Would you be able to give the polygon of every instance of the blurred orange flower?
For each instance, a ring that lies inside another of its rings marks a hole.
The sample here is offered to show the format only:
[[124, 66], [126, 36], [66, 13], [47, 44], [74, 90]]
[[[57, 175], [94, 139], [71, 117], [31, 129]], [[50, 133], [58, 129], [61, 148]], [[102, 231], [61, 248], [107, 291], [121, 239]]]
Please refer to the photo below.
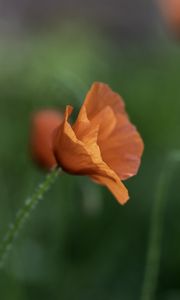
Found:
[[57, 164], [68, 173], [80, 175], [87, 175], [96, 182], [107, 187], [113, 194], [118, 201], [123, 204], [129, 199], [128, 191], [121, 181], [126, 179], [136, 174], [138, 170], [143, 149], [143, 142], [135, 127], [131, 124], [125, 111], [124, 105], [123, 101], [119, 95], [111, 90], [108, 85], [101, 83], [94, 83], [89, 91], [81, 108], [78, 116], [73, 126], [68, 121], [73, 109], [71, 106], [67, 105], [63, 121], [54, 132], [53, 137], [53, 149]]
[[42, 167], [46, 169], [50, 169], [56, 166], [57, 165], [56, 160], [53, 153], [52, 144], [52, 135], [55, 128], [56, 128], [62, 123], [63, 119], [63, 114], [54, 110], [50, 110], [46, 109], [48, 110], [43, 110], [34, 114], [32, 117], [31, 126], [31, 134], [30, 143], [31, 153], [34, 160]]
[[159, 0], [159, 2], [160, 8], [167, 24], [172, 32], [178, 37], [180, 37], [180, 0]]

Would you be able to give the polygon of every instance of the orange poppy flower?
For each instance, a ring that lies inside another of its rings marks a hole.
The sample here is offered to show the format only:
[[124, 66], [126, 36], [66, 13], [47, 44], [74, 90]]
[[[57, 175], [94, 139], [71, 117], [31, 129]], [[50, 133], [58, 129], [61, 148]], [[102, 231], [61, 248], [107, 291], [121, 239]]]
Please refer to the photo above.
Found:
[[46, 169], [50, 169], [56, 166], [57, 165], [56, 160], [53, 153], [52, 146], [52, 135], [55, 128], [56, 128], [62, 123], [63, 119], [63, 115], [59, 112], [52, 110], [42, 110], [42, 111], [35, 113], [34, 114], [32, 118], [31, 127], [31, 136], [30, 143], [31, 153], [33, 157], [34, 160], [42, 167]]
[[178, 37], [180, 37], [180, 0], [159, 0], [160, 9], [161, 9], [163, 16], [167, 24], [173, 33]]
[[138, 170], [143, 149], [143, 142], [135, 127], [131, 124], [125, 111], [124, 105], [123, 101], [119, 95], [111, 90], [108, 85], [101, 83], [94, 83], [89, 91], [81, 108], [78, 117], [72, 126], [69, 121], [73, 108], [67, 105], [63, 121], [55, 130], [53, 136], [53, 149], [57, 164], [68, 173], [80, 175], [87, 175], [96, 182], [107, 187], [121, 204], [124, 204], [129, 198], [127, 189], [121, 181], [126, 179], [136, 174]]

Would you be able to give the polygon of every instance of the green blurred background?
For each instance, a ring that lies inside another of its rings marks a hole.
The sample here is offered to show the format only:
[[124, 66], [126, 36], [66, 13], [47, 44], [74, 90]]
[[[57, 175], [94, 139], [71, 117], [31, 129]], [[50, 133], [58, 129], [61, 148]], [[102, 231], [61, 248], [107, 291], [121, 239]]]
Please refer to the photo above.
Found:
[[[27, 196], [32, 194], [38, 183], [42, 181], [45, 175], [31, 160], [29, 152], [29, 134], [31, 114], [35, 110], [48, 107], [63, 110], [66, 104], [71, 104], [78, 110], [90, 85], [95, 81], [106, 82], [125, 99], [126, 107], [132, 121], [136, 125], [144, 140], [145, 148], [141, 167], [137, 176], [125, 182], [130, 194], [130, 201], [122, 208], [105, 188], [96, 185], [87, 178], [64, 175], [60, 177], [34, 212], [27, 225], [21, 232], [7, 261], [4, 269], [0, 271], [0, 299], [7, 300], [53, 299], [58, 300], [89, 300], [93, 299], [104, 300], [139, 300], [143, 281], [150, 220], [158, 179], [165, 162], [166, 153], [180, 149], [180, 43], [172, 39], [164, 29], [163, 24], [159, 25], [158, 17], [149, 20], [154, 20], [153, 30], [149, 30], [152, 26], [147, 26], [148, 30], [142, 34], [139, 27], [130, 23], [128, 32], [120, 24], [107, 30], [100, 24], [81, 22], [78, 15], [78, 22], [67, 20], [59, 25], [55, 24], [47, 29], [44, 24], [40, 30], [24, 30], [11, 34], [5, 30], [0, 35], [0, 237], [4, 235], [10, 222], [14, 219], [16, 212]], [[180, 223], [179, 218], [180, 210], [179, 191], [180, 165], [174, 174], [172, 183], [168, 190], [166, 210], [164, 218], [163, 237], [161, 248], [160, 270], [156, 298], [164, 300], [180, 300]], [[136, 26], [136, 36], [133, 35], [133, 26]], [[154, 14], [158, 13], [154, 7]]]

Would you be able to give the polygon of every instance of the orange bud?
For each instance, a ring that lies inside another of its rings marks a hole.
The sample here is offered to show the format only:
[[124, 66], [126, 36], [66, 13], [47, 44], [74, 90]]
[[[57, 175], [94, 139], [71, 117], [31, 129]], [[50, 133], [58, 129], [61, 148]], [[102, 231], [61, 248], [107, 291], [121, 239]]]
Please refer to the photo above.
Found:
[[63, 119], [63, 115], [59, 112], [54, 110], [50, 110], [46, 109], [48, 110], [43, 110], [35, 113], [32, 117], [31, 124], [31, 138], [30, 142], [31, 152], [34, 160], [42, 167], [49, 170], [57, 165], [56, 160], [53, 153], [52, 146], [53, 131], [60, 125]]

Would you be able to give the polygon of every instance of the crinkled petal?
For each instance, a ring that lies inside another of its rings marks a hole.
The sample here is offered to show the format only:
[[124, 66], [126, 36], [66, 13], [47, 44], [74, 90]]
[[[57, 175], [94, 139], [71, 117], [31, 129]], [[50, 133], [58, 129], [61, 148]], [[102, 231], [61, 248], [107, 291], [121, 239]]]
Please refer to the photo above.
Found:
[[129, 198], [128, 192], [126, 188], [122, 182], [120, 180], [116, 181], [113, 180], [107, 177], [102, 176], [98, 175], [94, 176], [91, 176], [92, 179], [98, 183], [105, 186], [109, 189], [120, 204], [125, 204]]
[[117, 121], [116, 126], [109, 136], [108, 135], [108, 140], [105, 140], [104, 137], [99, 134], [98, 139], [98, 144], [101, 150], [102, 157], [105, 162], [109, 165], [109, 167], [113, 169], [122, 181], [136, 174], [139, 168], [144, 146], [141, 138], [135, 127], [129, 122], [128, 118], [124, 115], [117, 115]]
[[93, 126], [99, 125], [99, 133], [97, 142], [100, 148], [101, 154], [104, 161], [122, 180], [126, 179], [136, 174], [139, 168], [142, 154], [144, 146], [143, 147], [143, 142], [137, 130], [131, 123], [126, 113], [122, 98], [116, 93], [112, 91], [108, 85], [101, 83], [94, 83], [87, 95], [80, 112], [78, 119], [81, 119], [84, 108], [86, 108], [88, 118]]
[[76, 135], [80, 140], [85, 139], [88, 132], [92, 130], [92, 128], [97, 127], [99, 127], [99, 135], [104, 139], [108, 138], [108, 137], [111, 133], [115, 127], [117, 122], [116, 117], [111, 107], [110, 106], [106, 106], [100, 111], [90, 120], [87, 116], [87, 109], [85, 105], [83, 104], [79, 114], [75, 123], [73, 126], [73, 129], [76, 133]]
[[111, 90], [109, 86], [106, 84], [98, 82], [95, 82], [87, 94], [85, 100], [83, 104], [86, 108], [88, 118], [90, 121], [100, 112], [107, 106], [111, 107], [115, 113], [124, 113], [124, 103], [120, 95]]
[[54, 150], [55, 156], [59, 164], [67, 171], [71, 173], [80, 174], [87, 174], [85, 175], [94, 174], [101, 174], [114, 177], [114, 172], [103, 162], [100, 151], [98, 144], [97, 146], [98, 127], [92, 128], [82, 140], [79, 140], [70, 124], [69, 125], [68, 118], [72, 111], [72, 107], [68, 106], [67, 105], [64, 121], [60, 127], [58, 128], [54, 137]]
[[54, 137], [54, 151], [56, 159], [59, 165], [66, 171], [73, 174], [82, 175], [87, 175], [96, 180], [99, 184], [106, 185], [113, 193], [119, 202], [124, 203], [128, 198], [127, 191], [123, 185], [114, 171], [103, 161], [99, 147], [97, 144], [97, 140], [99, 127], [94, 127], [90, 129], [87, 133], [85, 137], [83, 136], [82, 140], [79, 140], [70, 124], [68, 122], [68, 118], [72, 111], [72, 107], [67, 106], [65, 114], [64, 122], [62, 124], [57, 130]]

